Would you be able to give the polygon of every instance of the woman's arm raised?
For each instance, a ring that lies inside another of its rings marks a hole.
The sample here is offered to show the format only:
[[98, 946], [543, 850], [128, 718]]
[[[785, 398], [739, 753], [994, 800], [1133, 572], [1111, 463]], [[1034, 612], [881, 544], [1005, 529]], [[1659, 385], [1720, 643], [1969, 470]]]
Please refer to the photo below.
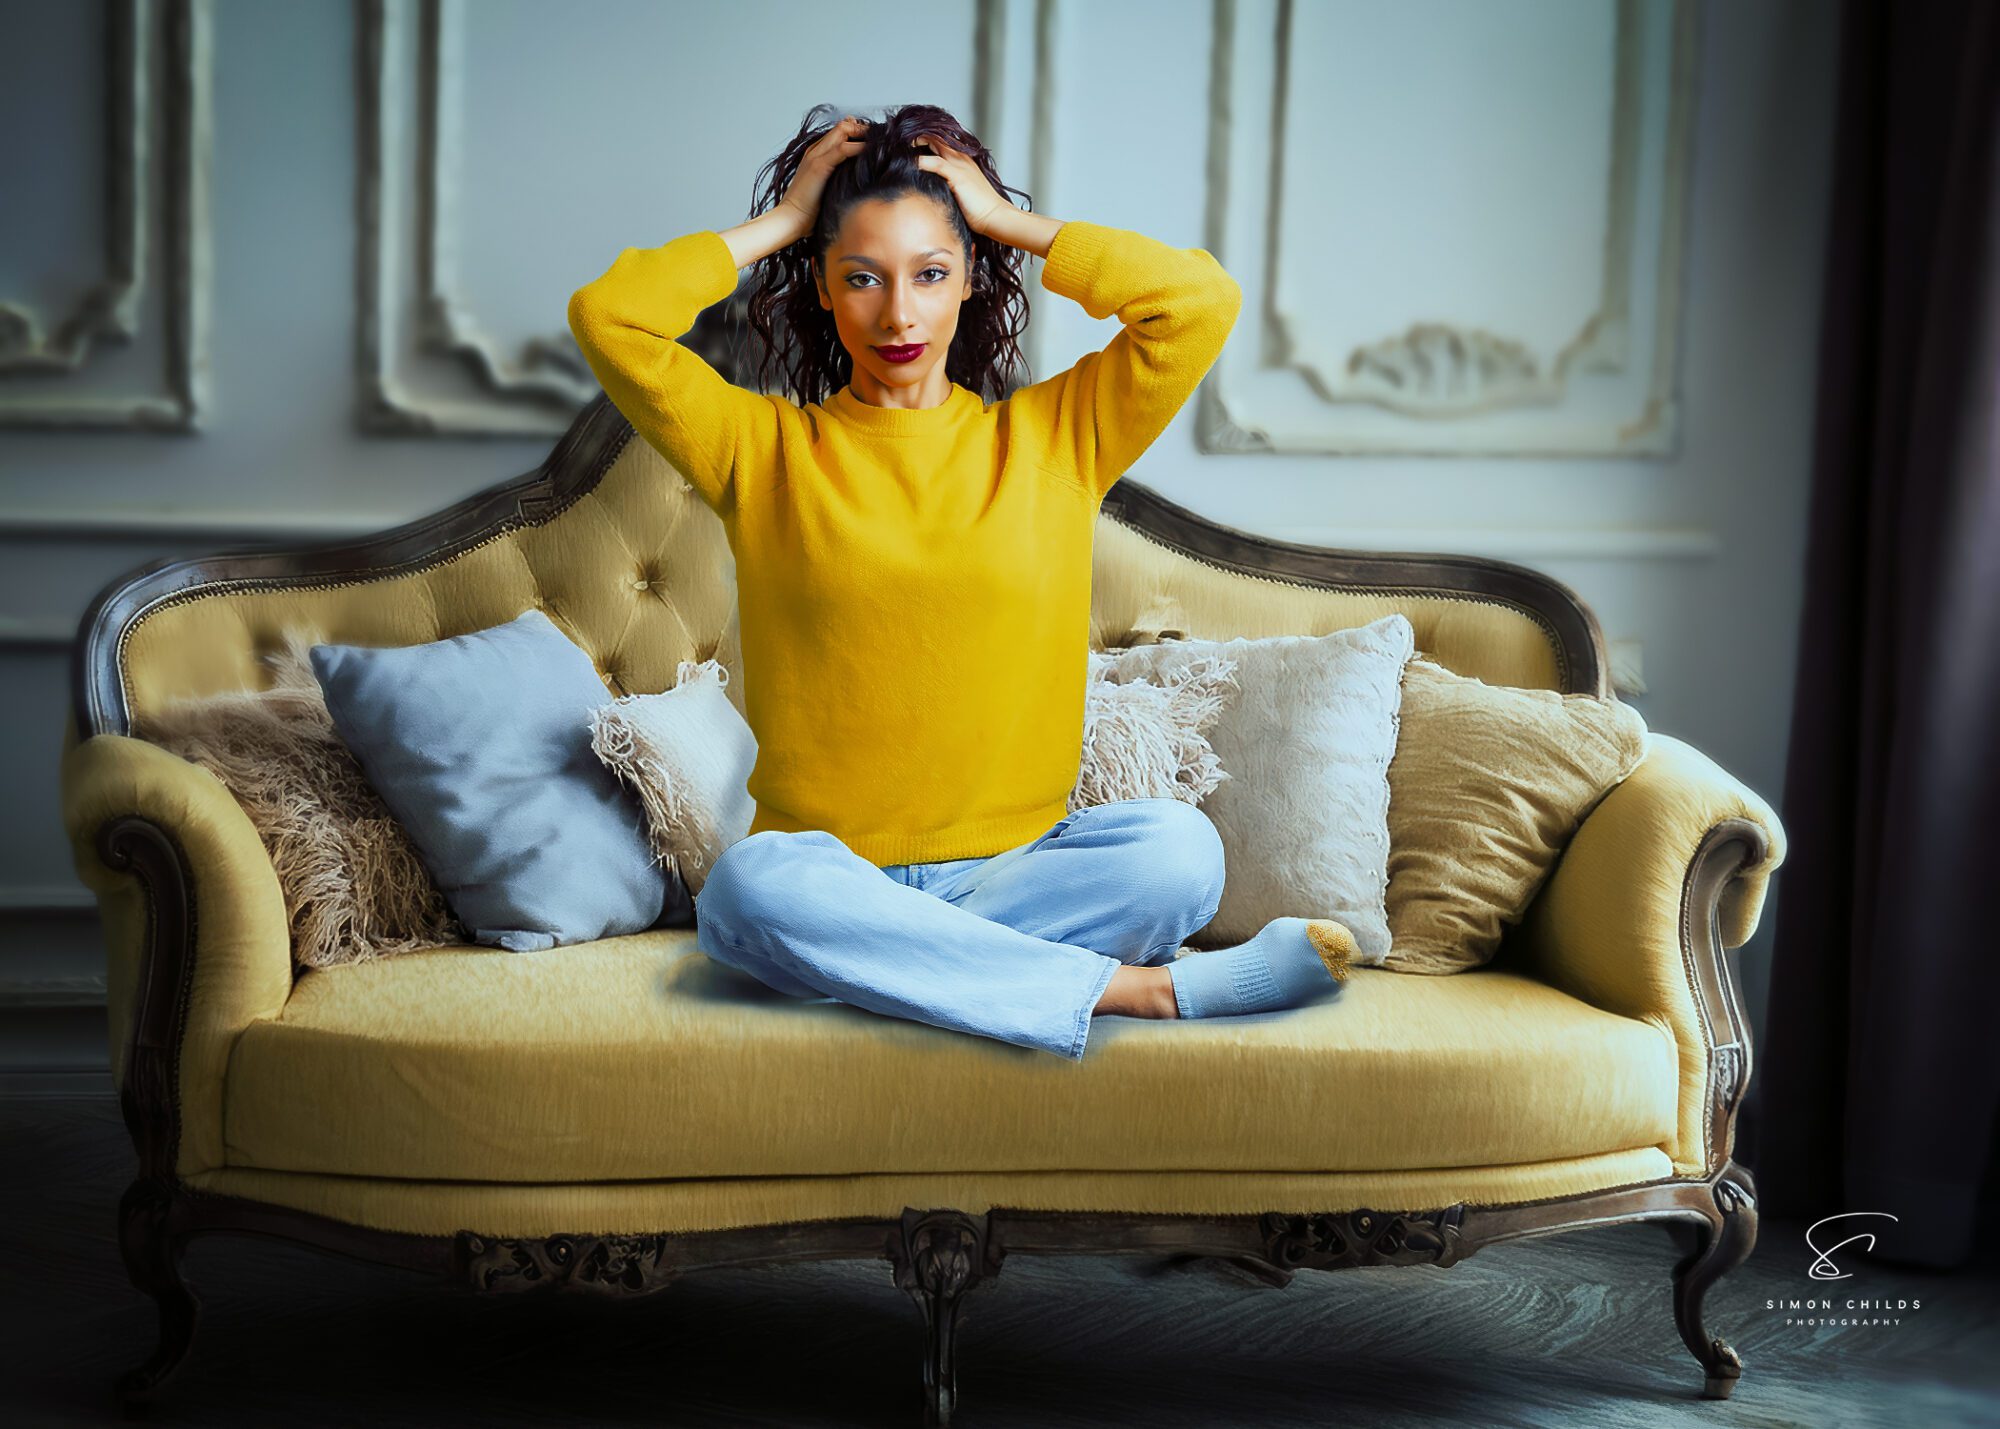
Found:
[[[740, 460], [757, 447], [775, 453], [777, 412], [773, 400], [730, 383], [681, 341], [704, 309], [732, 293], [738, 280], [739, 250], [722, 234], [703, 229], [654, 248], [626, 248], [602, 276], [575, 292], [567, 305], [570, 329], [609, 398], [642, 437], [664, 454], [719, 516], [731, 513], [736, 499], [736, 475]], [[740, 235], [754, 223], [729, 231]], [[754, 222], [778, 217], [775, 211]]]
[[765, 213], [721, 232], [701, 230], [654, 249], [627, 248], [601, 278], [574, 293], [567, 308], [571, 330], [609, 397], [642, 436], [667, 456], [718, 514], [728, 514], [737, 499], [736, 475], [745, 462], [776, 457], [778, 400], [734, 386], [680, 342], [702, 310], [732, 293], [740, 271], [811, 233], [827, 176], [857, 150], [865, 123], [851, 115], [828, 129], [805, 155], [780, 201]]
[[1029, 416], [1031, 428], [1046, 432], [1045, 465], [1072, 477], [1100, 499], [1166, 428], [1219, 357], [1241, 308], [1241, 288], [1213, 255], [1201, 248], [1177, 248], [1130, 230], [1075, 220], [1061, 224], [1045, 250], [1042, 287], [1077, 301], [1094, 319], [1116, 315], [1124, 327], [1102, 350], [1087, 354], [1065, 371], [1014, 392], [1009, 399], [1017, 414]]
[[1096, 319], [1117, 314], [1124, 328], [1102, 351], [1088, 354], [1064, 372], [1021, 389], [1007, 399], [1030, 430], [1046, 433], [1042, 463], [1082, 484], [1100, 499], [1166, 427], [1219, 356], [1241, 308], [1241, 288], [1213, 255], [1200, 248], [1179, 249], [1133, 231], [1024, 212], [1001, 197], [970, 157], [940, 141], [922, 140], [934, 153], [918, 160], [919, 166], [945, 177], [974, 232], [1044, 257], [1043, 287], [1077, 301]]

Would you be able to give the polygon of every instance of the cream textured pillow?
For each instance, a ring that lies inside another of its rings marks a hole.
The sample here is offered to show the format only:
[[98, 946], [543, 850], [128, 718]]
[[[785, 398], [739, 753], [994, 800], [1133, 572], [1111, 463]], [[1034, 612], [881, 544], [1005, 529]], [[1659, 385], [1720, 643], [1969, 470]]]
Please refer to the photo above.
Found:
[[1357, 965], [1380, 964], [1391, 947], [1385, 900], [1390, 855], [1388, 769], [1396, 748], [1402, 669], [1414, 650], [1414, 632], [1406, 617], [1395, 613], [1361, 627], [1319, 636], [1283, 636], [1223, 641], [1171, 640], [1121, 651], [1108, 659], [1112, 678], [1164, 680], [1196, 660], [1221, 655], [1236, 663], [1241, 692], [1208, 734], [1214, 751], [1231, 777], [1201, 804], [1222, 837], [1227, 867], [1224, 892], [1215, 917], [1186, 942], [1196, 948], [1236, 944], [1254, 936], [1273, 919], [1283, 916], [1336, 919], [1355, 934]]
[[756, 809], [746, 786], [757, 752], [754, 734], [727, 695], [728, 671], [717, 660], [679, 662], [674, 687], [660, 693], [625, 695], [595, 710], [591, 721], [592, 750], [607, 767], [635, 790], [643, 807], [653, 858], [681, 880], [690, 898], [704, 886], [706, 874], [724, 849], [747, 835]]
[[134, 721], [133, 733], [210, 771], [242, 805], [270, 855], [287, 908], [294, 959], [305, 967], [329, 967], [470, 940], [402, 827], [386, 808], [334, 726], [308, 653], [316, 637], [307, 632], [286, 631], [282, 648], [264, 658], [273, 675], [272, 687], [179, 700]]
[[1393, 945], [1384, 965], [1398, 971], [1446, 974], [1480, 966], [1496, 953], [1507, 925], [1517, 924], [1585, 815], [1637, 766], [1645, 752], [1646, 725], [1636, 710], [1615, 700], [1487, 684], [1455, 673], [1418, 652], [1404, 672], [1399, 749], [1390, 768], [1388, 919]]
[[1215, 657], [1192, 662], [1174, 672], [1162, 685], [1138, 678], [1121, 683], [1108, 677], [1120, 652], [1089, 654], [1080, 775], [1067, 803], [1068, 811], [1128, 799], [1170, 797], [1198, 805], [1229, 776], [1204, 733], [1220, 718], [1237, 689], [1234, 661]]

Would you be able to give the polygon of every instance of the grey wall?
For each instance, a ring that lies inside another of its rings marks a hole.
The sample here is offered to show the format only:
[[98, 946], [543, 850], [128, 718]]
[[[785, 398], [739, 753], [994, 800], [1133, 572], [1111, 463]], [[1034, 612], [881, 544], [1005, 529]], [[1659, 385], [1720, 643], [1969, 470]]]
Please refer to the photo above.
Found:
[[[1624, 693], [1656, 729], [1690, 740], [1775, 802], [1781, 794], [1802, 555], [1836, 7], [1806, 0], [1677, 5], [1672, 0], [1398, 1], [970, 0], [932, 5], [501, 3], [203, 0], [61, 5], [0, 0], [0, 316], [0, 609], [6, 803], [0, 823], [0, 1066], [102, 1066], [101, 951], [93, 903], [74, 879], [58, 818], [56, 769], [70, 635], [89, 598], [122, 571], [162, 555], [378, 528], [536, 465], [580, 389], [562, 318], [567, 295], [624, 248], [742, 219], [756, 171], [818, 100], [858, 110], [917, 98], [951, 107], [989, 138], [1008, 178], [1054, 216], [1089, 218], [1216, 250], [1251, 297], [1224, 362], [1132, 476], [1229, 525], [1318, 544], [1477, 552], [1538, 565], [1578, 588], [1604, 619]], [[1045, 376], [1115, 333], [1038, 287], [1030, 357]], [[123, 262], [120, 232], [136, 278], [100, 338], [65, 348], [53, 326]], [[1762, 929], [1741, 956], [1757, 1019], [1783, 875]], [[1415, 325], [1452, 335], [1478, 362], [1439, 370]], [[1590, 314], [1605, 315], [1563, 381], [1551, 381], [1558, 349]], [[427, 241], [433, 288], [453, 333], [423, 330]], [[436, 77], [440, 128], [426, 131], [420, 78]], [[497, 385], [474, 377], [473, 349], [497, 363]], [[108, 63], [129, 30], [133, 63]]]

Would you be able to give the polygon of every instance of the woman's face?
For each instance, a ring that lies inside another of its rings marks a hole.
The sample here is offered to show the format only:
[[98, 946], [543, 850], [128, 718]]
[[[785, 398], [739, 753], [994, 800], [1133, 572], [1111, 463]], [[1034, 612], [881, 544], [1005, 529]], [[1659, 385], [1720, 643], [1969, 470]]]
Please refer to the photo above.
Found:
[[[840, 341], [853, 359], [855, 395], [881, 406], [927, 406], [943, 401], [949, 392], [945, 359], [957, 326], [960, 308], [972, 291], [968, 257], [936, 201], [917, 194], [891, 201], [871, 200], [851, 207], [818, 275], [821, 305], [833, 312]], [[913, 361], [893, 362], [877, 349], [923, 346]]]

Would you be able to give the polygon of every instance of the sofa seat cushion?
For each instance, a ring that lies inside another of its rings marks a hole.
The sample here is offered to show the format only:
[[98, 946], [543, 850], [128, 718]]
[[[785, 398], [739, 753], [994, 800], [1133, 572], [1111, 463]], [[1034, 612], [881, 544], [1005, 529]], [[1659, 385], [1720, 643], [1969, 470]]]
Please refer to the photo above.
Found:
[[659, 929], [535, 952], [449, 946], [304, 973], [279, 1016], [253, 1023], [232, 1048], [224, 1089], [226, 1159], [229, 1166], [378, 1177], [545, 1183], [698, 1177], [1053, 1170], [1379, 1171], [1539, 1162], [1668, 1144], [1676, 1130], [1677, 1046], [1665, 1025], [1603, 1012], [1525, 974], [1492, 967], [1440, 978], [1360, 967], [1339, 997], [1276, 1013], [1192, 1022], [1097, 1017], [1081, 1062], [823, 1000], [793, 999], [705, 957], [686, 929]]

